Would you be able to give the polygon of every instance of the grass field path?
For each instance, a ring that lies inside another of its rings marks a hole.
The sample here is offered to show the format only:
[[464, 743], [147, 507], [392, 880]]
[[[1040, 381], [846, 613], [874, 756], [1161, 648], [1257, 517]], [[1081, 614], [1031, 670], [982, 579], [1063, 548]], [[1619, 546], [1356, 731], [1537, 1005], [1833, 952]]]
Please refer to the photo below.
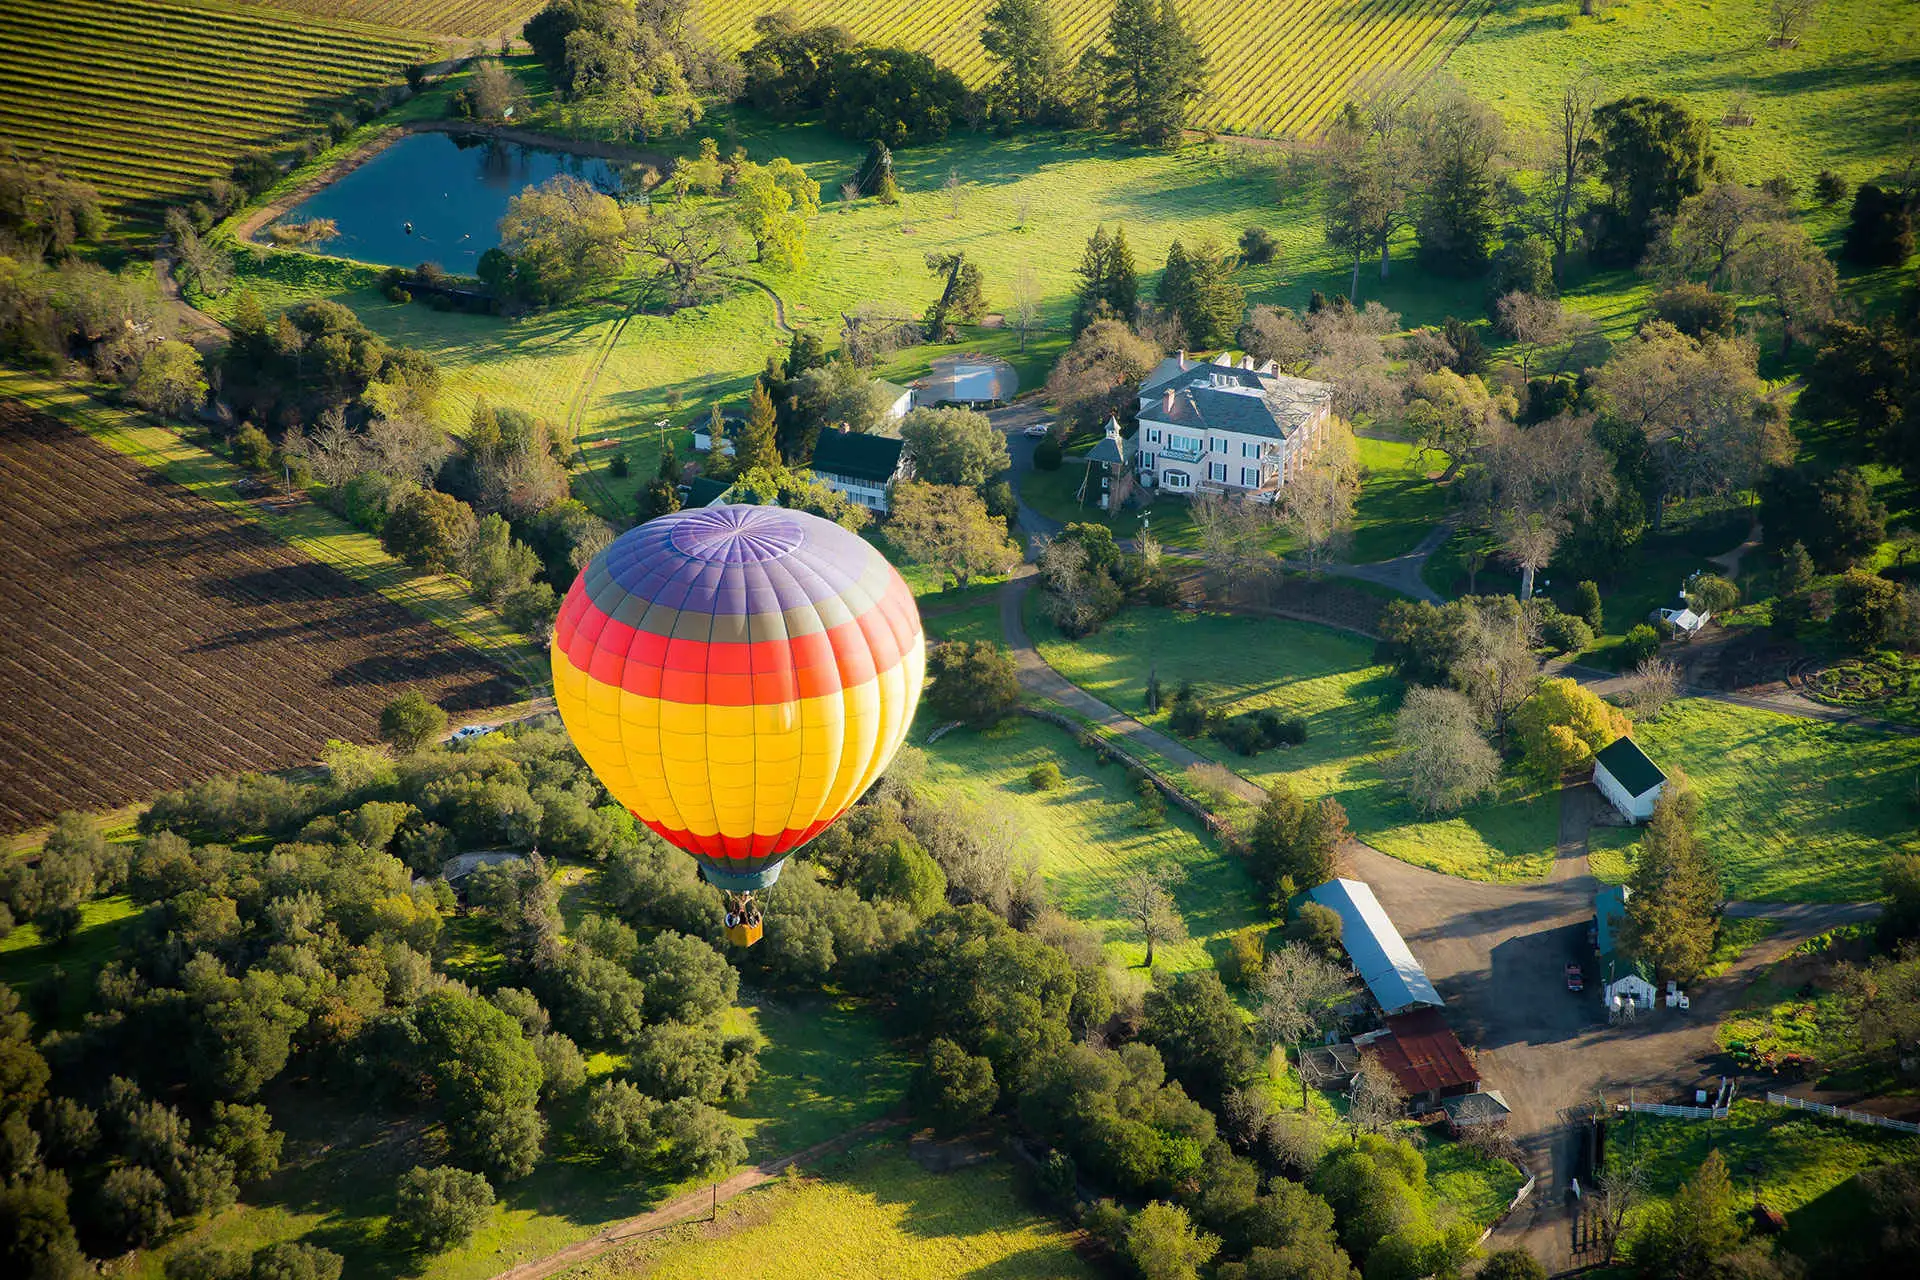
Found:
[[497, 1274], [492, 1280], [544, 1280], [601, 1255], [622, 1242], [680, 1223], [779, 1176], [790, 1166], [832, 1154], [901, 1122], [898, 1116], [885, 1116], [804, 1149], [749, 1168], [711, 1187], [684, 1195], [637, 1217], [615, 1224], [596, 1236], [567, 1247], [539, 1259], [523, 1262]]

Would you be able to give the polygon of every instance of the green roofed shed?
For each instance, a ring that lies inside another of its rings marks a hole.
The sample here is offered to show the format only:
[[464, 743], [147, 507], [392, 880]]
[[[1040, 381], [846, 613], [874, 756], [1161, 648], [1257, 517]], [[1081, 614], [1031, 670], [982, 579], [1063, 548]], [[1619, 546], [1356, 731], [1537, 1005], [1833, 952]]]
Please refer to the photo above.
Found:
[[1629, 822], [1642, 822], [1650, 817], [1667, 780], [1664, 773], [1630, 737], [1620, 737], [1595, 755], [1594, 783], [1596, 787]]

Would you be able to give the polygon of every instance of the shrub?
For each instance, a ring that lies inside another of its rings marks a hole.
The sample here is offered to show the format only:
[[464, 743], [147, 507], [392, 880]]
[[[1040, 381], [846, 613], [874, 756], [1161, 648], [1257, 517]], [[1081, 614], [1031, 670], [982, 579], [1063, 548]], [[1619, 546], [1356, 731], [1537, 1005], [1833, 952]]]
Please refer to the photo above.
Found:
[[1174, 732], [1185, 737], [1198, 737], [1206, 733], [1216, 714], [1190, 682], [1183, 681], [1176, 692], [1169, 711], [1169, 723]]
[[988, 641], [939, 643], [928, 656], [926, 701], [931, 709], [946, 720], [957, 720], [975, 729], [991, 726], [1012, 712], [1019, 701], [1020, 693], [1012, 659], [1002, 648]]
[[1684, 282], [1662, 291], [1652, 300], [1652, 310], [1656, 317], [1669, 323], [1682, 332], [1697, 339], [1709, 334], [1727, 336], [1733, 332], [1737, 304], [1732, 296], [1715, 292], [1703, 284]]
[[1542, 638], [1559, 653], [1577, 653], [1591, 646], [1594, 641], [1594, 631], [1584, 619], [1571, 614], [1555, 613], [1544, 621], [1542, 627]]
[[340, 1280], [344, 1264], [343, 1258], [338, 1254], [320, 1247], [299, 1242], [281, 1242], [266, 1247], [254, 1256], [250, 1280]]
[[1898, 266], [1914, 252], [1914, 233], [1906, 199], [1899, 191], [1889, 191], [1871, 183], [1861, 185], [1855, 193], [1841, 256], [1852, 262], [1869, 266]]
[[470, 1171], [444, 1166], [430, 1169], [417, 1166], [399, 1178], [396, 1193], [396, 1205], [391, 1221], [395, 1230], [427, 1251], [437, 1253], [466, 1242], [489, 1217], [495, 1201], [493, 1188], [484, 1176]]
[[1619, 655], [1623, 666], [1636, 666], [1657, 653], [1661, 642], [1660, 634], [1650, 624], [1642, 623], [1634, 627], [1627, 633]]
[[1258, 725], [1250, 715], [1242, 715], [1218, 720], [1212, 727], [1212, 735], [1224, 745], [1239, 754], [1250, 757], [1258, 754], [1264, 744], [1263, 736]]
[[1234, 987], [1249, 987], [1259, 981], [1265, 966], [1265, 929], [1256, 926], [1237, 931], [1228, 938], [1226, 950], [1220, 961], [1220, 970], [1223, 981]]
[[998, 1099], [998, 1089], [991, 1064], [986, 1058], [971, 1054], [952, 1040], [937, 1037], [929, 1044], [926, 1057], [916, 1077], [915, 1090], [917, 1104], [930, 1114], [942, 1131], [950, 1133], [967, 1129], [983, 1121], [991, 1112]]
[[1739, 602], [1739, 590], [1735, 583], [1722, 576], [1704, 573], [1696, 573], [1689, 578], [1686, 587], [1687, 600], [1696, 611], [1717, 615], [1722, 614], [1733, 608]]
[[1051, 791], [1061, 789], [1065, 784], [1065, 779], [1057, 763], [1049, 760], [1034, 767], [1028, 774], [1028, 782], [1035, 791]]
[[1904, 594], [1897, 584], [1860, 569], [1852, 569], [1845, 574], [1835, 591], [1833, 621], [1835, 628], [1850, 647], [1860, 651], [1881, 647], [1903, 629], [1907, 621], [1907, 608]]
[[410, 690], [388, 704], [381, 713], [379, 730], [382, 740], [405, 752], [414, 751], [437, 739], [445, 730], [448, 722], [447, 714], [418, 690]]
[[232, 439], [230, 447], [234, 461], [239, 465], [251, 471], [263, 471], [271, 468], [274, 450], [271, 441], [261, 429], [252, 423], [246, 423], [241, 426]]
[[1242, 233], [1239, 243], [1242, 261], [1251, 265], [1264, 265], [1273, 262], [1279, 251], [1278, 242], [1271, 232], [1261, 227], [1249, 227]]
[[1823, 169], [1816, 177], [1814, 184], [1814, 196], [1823, 207], [1831, 207], [1847, 197], [1849, 186], [1845, 179], [1830, 169]]
[[1597, 584], [1590, 580], [1583, 580], [1576, 586], [1574, 606], [1571, 612], [1583, 619], [1596, 634], [1602, 630], [1604, 616], [1602, 603]]

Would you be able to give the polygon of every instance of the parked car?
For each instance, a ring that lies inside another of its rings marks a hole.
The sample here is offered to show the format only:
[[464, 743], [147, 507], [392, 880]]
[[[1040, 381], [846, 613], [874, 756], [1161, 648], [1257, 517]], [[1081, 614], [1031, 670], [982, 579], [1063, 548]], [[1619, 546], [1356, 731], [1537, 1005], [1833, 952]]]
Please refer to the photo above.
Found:
[[1048, 422], [1039, 422], [1028, 426], [1024, 430], [1024, 435], [1030, 438], [1038, 439], [1046, 436], [1052, 432], [1054, 423]]
[[1565, 979], [1567, 990], [1574, 993], [1581, 993], [1584, 989], [1584, 979], [1581, 965], [1577, 964], [1567, 964], [1565, 971]]
[[453, 732], [448, 739], [452, 743], [457, 743], [484, 736], [496, 731], [497, 726], [484, 724], [476, 724], [461, 727]]

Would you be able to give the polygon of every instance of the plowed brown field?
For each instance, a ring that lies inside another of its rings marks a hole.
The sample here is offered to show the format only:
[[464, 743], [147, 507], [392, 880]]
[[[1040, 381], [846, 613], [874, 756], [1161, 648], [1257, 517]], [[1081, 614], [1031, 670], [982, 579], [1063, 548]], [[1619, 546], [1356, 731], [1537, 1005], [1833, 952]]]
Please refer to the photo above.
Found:
[[279, 768], [315, 759], [327, 738], [369, 740], [383, 705], [408, 687], [418, 687], [452, 711], [511, 701], [513, 685], [493, 663], [401, 607], [53, 419], [0, 400], [0, 778], [0, 832], [20, 831], [67, 809], [110, 809], [214, 773]]

